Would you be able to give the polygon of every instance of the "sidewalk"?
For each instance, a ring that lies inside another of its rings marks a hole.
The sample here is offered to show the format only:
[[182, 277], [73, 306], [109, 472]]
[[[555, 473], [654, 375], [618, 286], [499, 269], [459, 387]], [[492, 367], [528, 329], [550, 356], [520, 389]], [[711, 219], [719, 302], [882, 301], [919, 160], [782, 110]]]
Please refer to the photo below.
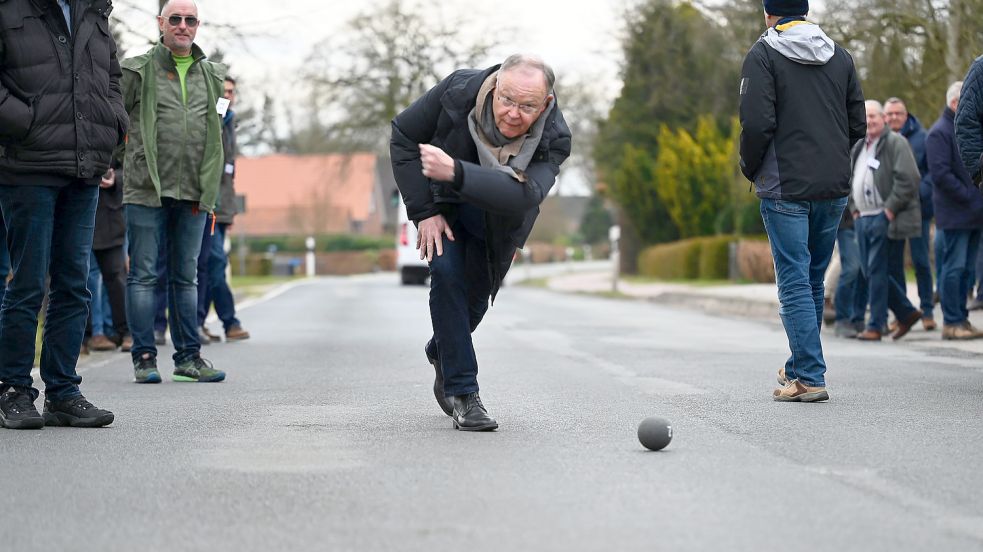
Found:
[[[708, 314], [755, 320], [780, 324], [777, 290], [775, 284], [749, 284], [699, 285], [679, 283], [644, 283], [632, 282], [620, 279], [617, 287], [618, 295], [629, 298], [643, 300], [674, 308], [683, 308], [702, 311]], [[971, 341], [945, 341], [941, 339], [941, 309], [936, 305], [934, 316], [940, 328], [930, 332], [923, 330], [919, 322], [908, 335], [896, 342], [888, 337], [879, 343], [871, 343], [870, 346], [908, 346], [949, 355], [983, 354], [983, 339]], [[612, 292], [612, 272], [608, 270], [563, 274], [548, 278], [546, 288], [557, 292], [596, 294], [610, 296]], [[970, 312], [971, 323], [978, 327], [983, 327], [983, 311]], [[917, 290], [914, 283], [909, 283], [908, 294], [914, 304], [918, 305]], [[836, 339], [831, 329], [824, 327], [824, 339]]]

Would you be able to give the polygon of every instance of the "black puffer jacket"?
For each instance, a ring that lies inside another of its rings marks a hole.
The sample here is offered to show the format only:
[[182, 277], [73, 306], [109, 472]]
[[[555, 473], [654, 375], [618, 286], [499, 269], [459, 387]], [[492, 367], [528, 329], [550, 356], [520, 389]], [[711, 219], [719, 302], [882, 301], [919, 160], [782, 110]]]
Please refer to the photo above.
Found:
[[[539, 213], [539, 205], [547, 196], [563, 163], [571, 152], [571, 133], [558, 106], [549, 112], [540, 143], [525, 173], [527, 181], [522, 183], [500, 171], [480, 166], [475, 145], [469, 131], [467, 117], [475, 106], [478, 92], [487, 77], [500, 67], [495, 66], [485, 70], [459, 70], [449, 76], [417, 100], [393, 120], [390, 150], [395, 179], [406, 206], [409, 219], [417, 223], [436, 214], [444, 214], [451, 225], [456, 218], [456, 204], [467, 202], [486, 211], [486, 243], [488, 247], [493, 298], [511, 264], [516, 249], [523, 246]], [[418, 144], [430, 144], [442, 149], [451, 157], [461, 162], [463, 174], [457, 183], [432, 181], [423, 174]]]
[[55, 0], [0, 0], [0, 170], [18, 173], [42, 173], [89, 179], [99, 176], [108, 168], [112, 152], [125, 135], [128, 119], [123, 106], [120, 85], [121, 70], [116, 55], [116, 45], [110, 33], [108, 19], [112, 8], [110, 0], [72, 0], [73, 31], [69, 33], [63, 13]]

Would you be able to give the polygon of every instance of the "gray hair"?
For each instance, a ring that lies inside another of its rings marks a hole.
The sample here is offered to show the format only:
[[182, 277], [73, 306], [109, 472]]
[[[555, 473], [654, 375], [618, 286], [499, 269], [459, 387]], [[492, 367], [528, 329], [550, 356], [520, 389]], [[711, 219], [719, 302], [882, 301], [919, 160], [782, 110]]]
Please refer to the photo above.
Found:
[[865, 100], [865, 107], [874, 107], [879, 113], [883, 114], [884, 112], [883, 105], [876, 100]]
[[551, 93], [555, 82], [555, 75], [552, 68], [539, 57], [534, 55], [520, 54], [512, 54], [501, 65], [499, 72], [503, 73], [515, 68], [521, 67], [525, 67], [537, 70], [543, 73], [547, 86], [547, 93]]
[[901, 106], [905, 108], [906, 112], [907, 111], [907, 107], [904, 101], [901, 99], [897, 97], [889, 97], [884, 103], [885, 106], [889, 104], [901, 104]]
[[950, 106], [953, 101], [960, 98], [961, 94], [961, 90], [963, 85], [963, 81], [956, 81], [949, 86], [946, 93], [946, 105]]

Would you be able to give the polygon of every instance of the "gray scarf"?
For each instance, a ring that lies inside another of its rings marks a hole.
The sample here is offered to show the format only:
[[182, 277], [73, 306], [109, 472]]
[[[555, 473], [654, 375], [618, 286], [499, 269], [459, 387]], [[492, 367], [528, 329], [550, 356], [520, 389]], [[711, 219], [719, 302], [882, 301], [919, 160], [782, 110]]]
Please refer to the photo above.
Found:
[[475, 107], [468, 116], [469, 131], [476, 146], [480, 165], [502, 171], [521, 182], [526, 182], [524, 171], [528, 166], [541, 140], [546, 120], [555, 107], [555, 101], [550, 103], [525, 135], [510, 139], [502, 135], [495, 124], [492, 103], [492, 96], [497, 80], [497, 71], [488, 77], [479, 90]]

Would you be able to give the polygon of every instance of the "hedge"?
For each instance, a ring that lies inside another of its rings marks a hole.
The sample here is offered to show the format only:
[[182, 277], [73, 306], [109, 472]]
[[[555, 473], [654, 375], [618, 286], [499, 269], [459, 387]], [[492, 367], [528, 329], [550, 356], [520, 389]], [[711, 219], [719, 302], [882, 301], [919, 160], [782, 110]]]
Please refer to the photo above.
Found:
[[729, 279], [730, 253], [730, 244], [736, 241], [736, 237], [728, 235], [694, 238], [648, 247], [641, 252], [638, 263], [640, 275], [659, 279], [674, 280], [693, 280], [697, 279], [714, 280]]
[[[315, 251], [322, 252], [360, 251], [376, 251], [384, 249], [390, 249], [394, 247], [394, 237], [388, 235], [383, 237], [343, 234], [335, 234], [331, 235], [315, 235]], [[301, 253], [306, 251], [306, 236], [285, 236], [253, 237], [247, 238], [249, 251], [255, 253], [264, 253], [268, 251], [271, 245], [276, 247], [277, 252]]]

